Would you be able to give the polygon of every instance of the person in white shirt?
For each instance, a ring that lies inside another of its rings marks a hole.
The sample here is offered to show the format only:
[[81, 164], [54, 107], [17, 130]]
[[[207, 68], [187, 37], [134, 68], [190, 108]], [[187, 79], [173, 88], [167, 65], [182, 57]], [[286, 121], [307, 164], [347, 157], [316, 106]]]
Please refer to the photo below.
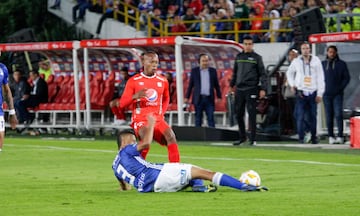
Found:
[[288, 83], [292, 91], [296, 93], [295, 115], [296, 119], [297, 130], [299, 137], [299, 143], [304, 143], [304, 117], [307, 111], [309, 113], [310, 119], [311, 143], [316, 145], [318, 142], [316, 134], [317, 104], [321, 102], [325, 87], [324, 74], [321, 61], [318, 57], [310, 54], [311, 53], [310, 44], [304, 41], [301, 45], [301, 55], [292, 61], [286, 73]]

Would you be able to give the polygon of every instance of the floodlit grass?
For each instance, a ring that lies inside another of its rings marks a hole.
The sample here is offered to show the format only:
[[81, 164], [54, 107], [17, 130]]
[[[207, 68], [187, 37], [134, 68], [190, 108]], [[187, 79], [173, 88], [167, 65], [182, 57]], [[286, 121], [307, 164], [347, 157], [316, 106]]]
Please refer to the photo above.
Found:
[[[0, 153], [0, 216], [15, 215], [167, 215], [221, 215], [225, 216], [229, 215], [360, 215], [360, 154], [355, 150], [349, 150], [344, 152], [301, 149], [292, 149], [261, 147], [219, 147], [200, 145], [192, 145], [181, 141], [180, 146], [182, 162], [195, 164], [212, 170], [221, 171], [237, 177], [245, 170], [252, 169], [260, 173], [264, 185], [270, 188], [270, 192], [252, 193], [244, 193], [230, 188], [220, 187], [216, 193], [200, 193], [184, 192], [161, 194], [157, 193], [141, 194], [134, 190], [123, 192], [118, 191], [118, 185], [111, 169], [112, 161], [116, 153], [116, 145], [114, 141], [100, 140], [52, 140], [36, 138], [11, 138], [7, 137], [4, 146], [4, 151]], [[167, 150], [154, 143], [147, 160], [158, 162], [167, 162]]]

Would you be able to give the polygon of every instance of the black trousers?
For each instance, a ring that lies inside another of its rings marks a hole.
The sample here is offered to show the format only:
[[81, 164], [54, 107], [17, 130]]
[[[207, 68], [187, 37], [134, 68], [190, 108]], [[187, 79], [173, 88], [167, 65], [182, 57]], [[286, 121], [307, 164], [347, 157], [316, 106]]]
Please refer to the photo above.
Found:
[[246, 135], [245, 122], [244, 118], [245, 116], [245, 107], [246, 107], [249, 117], [250, 141], [256, 141], [256, 118], [257, 110], [256, 110], [258, 95], [258, 88], [252, 88], [254, 89], [246, 90], [236, 90], [235, 97], [235, 110], [239, 128], [239, 136], [240, 140], [245, 139], [246, 139]]

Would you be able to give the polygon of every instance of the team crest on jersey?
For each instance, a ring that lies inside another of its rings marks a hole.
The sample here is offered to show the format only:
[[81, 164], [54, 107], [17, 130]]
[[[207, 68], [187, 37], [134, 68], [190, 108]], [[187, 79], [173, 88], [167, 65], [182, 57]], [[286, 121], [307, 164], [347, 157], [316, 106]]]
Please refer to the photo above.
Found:
[[139, 85], [144, 85], [144, 82], [139, 82]]
[[154, 89], [148, 89], [146, 92], [146, 97], [148, 101], [153, 102], [157, 100], [158, 96], [158, 94], [156, 90]]
[[162, 87], [162, 82], [157, 82], [157, 86], [160, 87]]
[[248, 57], [248, 60], [254, 60], [254, 58], [252, 57]]

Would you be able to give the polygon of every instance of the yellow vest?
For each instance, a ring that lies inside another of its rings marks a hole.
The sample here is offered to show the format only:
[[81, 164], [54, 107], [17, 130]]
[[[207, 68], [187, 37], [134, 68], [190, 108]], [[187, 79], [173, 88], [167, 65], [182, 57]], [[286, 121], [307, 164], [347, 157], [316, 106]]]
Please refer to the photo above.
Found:
[[[353, 16], [353, 30], [360, 30], [360, 17], [358, 14], [357, 16]], [[353, 13], [355, 13], [360, 14], [360, 8], [357, 7], [353, 9], [352, 12]]]

